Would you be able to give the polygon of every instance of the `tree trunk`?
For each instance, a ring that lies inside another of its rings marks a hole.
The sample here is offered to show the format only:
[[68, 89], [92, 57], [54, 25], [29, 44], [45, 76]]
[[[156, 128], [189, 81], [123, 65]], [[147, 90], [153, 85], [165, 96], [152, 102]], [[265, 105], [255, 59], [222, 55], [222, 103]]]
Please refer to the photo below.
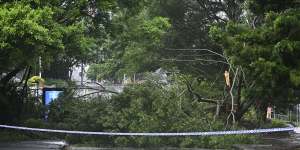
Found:
[[221, 108], [220, 103], [219, 101], [216, 106], [216, 112], [215, 110], [214, 120], [215, 120], [219, 117], [220, 111], [220, 106]]
[[239, 76], [239, 81], [238, 79], [239, 82], [237, 88], [238, 88], [237, 91], [237, 96], [236, 105], [237, 103], [236, 111], [238, 112], [241, 106], [241, 96], [242, 82], [242, 76]]
[[25, 77], [25, 81], [22, 89], [22, 95], [21, 93], [22, 98], [26, 98], [27, 96], [28, 91], [27, 90], [27, 83], [30, 77], [31, 71], [32, 71], [32, 67], [28, 67], [27, 70], [28, 68], [27, 73]]
[[249, 99], [248, 101], [246, 101], [239, 106], [241, 107], [237, 110], [240, 110], [236, 112], [236, 121], [240, 121], [245, 113], [249, 110], [250, 107], [254, 104], [255, 100], [255, 98], [253, 98]]

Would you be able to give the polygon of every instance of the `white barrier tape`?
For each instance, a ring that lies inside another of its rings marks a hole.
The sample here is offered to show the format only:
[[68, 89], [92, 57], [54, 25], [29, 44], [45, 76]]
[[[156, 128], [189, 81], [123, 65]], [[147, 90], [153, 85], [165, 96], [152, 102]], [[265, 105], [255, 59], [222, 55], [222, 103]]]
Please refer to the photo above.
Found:
[[203, 136], [220, 135], [224, 135], [243, 134], [248, 134], [267, 133], [276, 132], [293, 131], [297, 129], [297, 128], [292, 127], [280, 128], [260, 129], [248, 130], [225, 131], [221, 131], [201, 132], [191, 132], [171, 133], [133, 133], [113, 132], [94, 132], [80, 131], [60, 130], [51, 129], [33, 128], [16, 126], [2, 125], [0, 125], [0, 128], [5, 128], [21, 130], [33, 131], [48, 132], [58, 133], [77, 134], [96, 135], [118, 136]]

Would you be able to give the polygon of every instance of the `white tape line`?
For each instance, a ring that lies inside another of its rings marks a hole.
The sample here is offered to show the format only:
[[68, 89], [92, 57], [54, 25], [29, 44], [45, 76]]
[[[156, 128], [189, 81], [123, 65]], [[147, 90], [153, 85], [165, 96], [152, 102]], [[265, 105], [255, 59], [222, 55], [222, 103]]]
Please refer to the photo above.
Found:
[[279, 132], [290, 131], [294, 131], [296, 128], [293, 127], [279, 128], [261, 129], [247, 130], [225, 131], [221, 131], [201, 132], [191, 132], [171, 133], [133, 133], [113, 132], [94, 132], [80, 131], [60, 130], [48, 129], [36, 128], [22, 127], [18, 126], [0, 125], [0, 128], [5, 128], [21, 130], [33, 131], [48, 132], [58, 133], [77, 134], [96, 135], [118, 136], [203, 136], [220, 135], [224, 135], [243, 134], [251, 134], [264, 133]]

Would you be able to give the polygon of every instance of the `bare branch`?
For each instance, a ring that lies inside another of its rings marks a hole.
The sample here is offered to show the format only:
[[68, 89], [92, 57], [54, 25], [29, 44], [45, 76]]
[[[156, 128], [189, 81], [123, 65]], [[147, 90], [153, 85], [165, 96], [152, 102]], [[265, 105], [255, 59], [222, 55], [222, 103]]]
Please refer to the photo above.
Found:
[[231, 111], [227, 118], [227, 123], [228, 125], [228, 121], [230, 117], [231, 116], [232, 116], [233, 122], [234, 123], [235, 123], [235, 119], [234, 104], [234, 100], [233, 89], [235, 85], [236, 80], [238, 72], [239, 72], [239, 67], [238, 67], [235, 72], [234, 78], [233, 79], [233, 83], [229, 92], [229, 93], [231, 97]]

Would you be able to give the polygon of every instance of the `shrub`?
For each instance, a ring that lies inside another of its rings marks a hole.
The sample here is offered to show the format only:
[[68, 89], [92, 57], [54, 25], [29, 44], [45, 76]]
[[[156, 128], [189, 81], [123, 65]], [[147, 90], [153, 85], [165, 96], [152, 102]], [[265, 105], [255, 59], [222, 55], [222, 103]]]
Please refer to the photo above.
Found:
[[[203, 103], [196, 102], [184, 95], [180, 97], [177, 95], [183, 90], [171, 85], [161, 85], [156, 83], [146, 82], [143, 84], [129, 86], [124, 92], [114, 96], [110, 99], [96, 98], [86, 101], [78, 99], [59, 99], [50, 105], [49, 123], [58, 128], [73, 130], [96, 131], [123, 132], [194, 132], [224, 130], [224, 124], [222, 120], [218, 120], [214, 121], [212, 112], [206, 110], [205, 108], [211, 106]], [[197, 137], [144, 137], [116, 136], [108, 137], [67, 135], [65, 139], [72, 143], [87, 143], [90, 145], [101, 145], [123, 147], [189, 147], [218, 148], [228, 147], [233, 144], [240, 143], [251, 143], [256, 142], [256, 136], [250, 135], [217, 136]]]

